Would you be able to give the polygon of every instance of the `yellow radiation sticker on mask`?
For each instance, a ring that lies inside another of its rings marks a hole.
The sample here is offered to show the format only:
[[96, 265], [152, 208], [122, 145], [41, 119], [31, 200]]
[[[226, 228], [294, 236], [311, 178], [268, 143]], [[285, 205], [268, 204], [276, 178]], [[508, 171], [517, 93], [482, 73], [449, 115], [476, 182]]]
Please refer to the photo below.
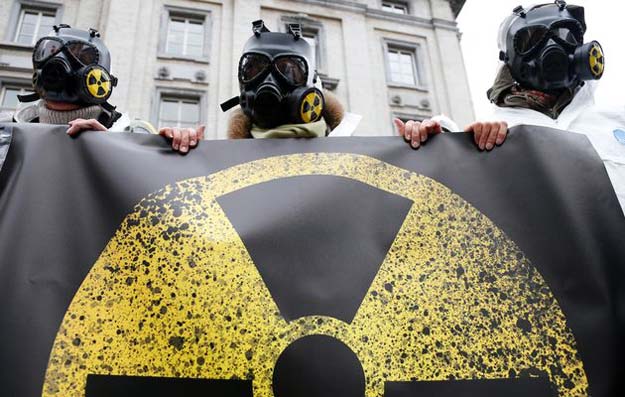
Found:
[[111, 81], [110, 77], [107, 72], [100, 68], [94, 68], [89, 70], [85, 77], [86, 81], [86, 85], [87, 89], [91, 96], [95, 98], [101, 99], [106, 97], [110, 94], [111, 90]]
[[306, 123], [316, 122], [321, 118], [323, 110], [323, 100], [319, 93], [315, 89], [305, 96], [302, 102], [300, 112], [300, 116], [303, 122]]
[[[360, 154], [310, 153], [265, 158], [229, 168], [209, 176], [185, 180], [166, 187], [142, 200], [123, 222], [75, 294], [54, 341], [45, 378], [43, 396], [84, 397], [88, 374], [152, 377], [250, 380], [254, 397], [273, 397], [272, 377], [279, 358], [286, 348], [314, 335], [332, 338], [352, 350], [363, 369], [366, 397], [383, 397], [385, 382], [507, 379], [533, 375], [547, 379], [560, 397], [588, 396], [588, 382], [573, 336], [562, 311], [544, 279], [514, 243], [493, 222], [445, 186], [429, 178]], [[409, 199], [413, 203], [351, 324], [326, 316], [305, 316], [289, 322], [283, 317], [241, 239], [217, 201], [222, 195], [269, 181], [309, 175], [328, 175], [345, 178]]]
[[604, 56], [602, 48], [598, 44], [594, 44], [591, 48], [589, 55], [589, 61], [592, 74], [596, 78], [600, 78], [604, 72], [605, 62]]

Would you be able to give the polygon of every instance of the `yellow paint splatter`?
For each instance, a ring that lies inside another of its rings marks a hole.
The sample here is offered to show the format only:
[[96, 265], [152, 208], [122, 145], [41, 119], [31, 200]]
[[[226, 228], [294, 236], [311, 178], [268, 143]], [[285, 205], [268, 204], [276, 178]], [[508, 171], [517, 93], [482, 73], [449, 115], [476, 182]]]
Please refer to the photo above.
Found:
[[[548, 286], [514, 243], [487, 218], [460, 197], [436, 181], [366, 156], [347, 154], [299, 154], [262, 159], [224, 170], [207, 177], [190, 179], [165, 188], [140, 202], [111, 240], [77, 292], [65, 316], [52, 349], [42, 396], [83, 397], [87, 374], [98, 374], [253, 380], [254, 396], [272, 396], [271, 380], [274, 365], [284, 348], [301, 337], [316, 334], [334, 336], [352, 349], [362, 364], [365, 373], [367, 397], [382, 396], [385, 381], [510, 378], [533, 376], [547, 376], [562, 397], [587, 396], [588, 385], [583, 366], [565, 318]], [[216, 201], [219, 196], [256, 184], [282, 178], [308, 175], [333, 175], [352, 179], [412, 200], [413, 205], [351, 325], [329, 317], [309, 316], [288, 323], [280, 314], [239, 236]]]

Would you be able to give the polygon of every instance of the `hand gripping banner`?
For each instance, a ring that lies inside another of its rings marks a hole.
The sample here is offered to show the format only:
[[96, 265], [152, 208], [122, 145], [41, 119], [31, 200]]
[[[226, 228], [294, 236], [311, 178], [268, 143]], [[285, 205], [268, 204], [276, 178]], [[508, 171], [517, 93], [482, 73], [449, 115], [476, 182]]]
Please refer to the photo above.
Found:
[[625, 221], [603, 166], [584, 136], [526, 126], [512, 130], [508, 142], [491, 153], [478, 153], [467, 135], [442, 134], [415, 152], [397, 138], [357, 138], [204, 142], [186, 157], [172, 153], [158, 137], [87, 133], [73, 140], [51, 126], [6, 124], [2, 130], [8, 151], [0, 176], [0, 308], [3, 369], [0, 380], [8, 395], [51, 396], [311, 396], [617, 396], [623, 385], [623, 312], [625, 252]]

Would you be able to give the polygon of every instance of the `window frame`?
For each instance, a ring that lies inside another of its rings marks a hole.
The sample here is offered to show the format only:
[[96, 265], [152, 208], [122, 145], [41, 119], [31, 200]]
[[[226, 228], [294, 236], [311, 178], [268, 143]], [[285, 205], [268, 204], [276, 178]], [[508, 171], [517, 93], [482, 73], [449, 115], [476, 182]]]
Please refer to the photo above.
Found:
[[7, 108], [2, 106], [5, 98], [6, 93], [6, 89], [20, 89], [20, 95], [25, 93], [23, 91], [30, 92], [34, 92], [32, 87], [32, 83], [28, 81], [20, 79], [0, 79], [0, 113], [5, 112], [13, 112], [19, 109], [19, 102], [16, 108]]
[[[54, 24], [58, 25], [62, 23], [62, 19], [64, 7], [64, 4], [43, 1], [31, 0], [14, 0], [9, 16], [4, 37], [4, 41], [12, 45], [19, 46], [26, 48], [34, 48], [34, 43], [32, 44], [18, 43], [16, 40], [18, 36], [18, 29], [21, 25], [22, 20], [22, 16], [25, 11], [44, 12], [55, 13]], [[36, 44], [37, 39], [35, 39]]]
[[[212, 30], [212, 16], [210, 10], [205, 10], [168, 5], [164, 5], [161, 17], [157, 58], [162, 59], [176, 59], [208, 64], [210, 59]], [[169, 23], [172, 18], [178, 18], [185, 19], [186, 24], [189, 20], [202, 21], [204, 29], [203, 42], [203, 48], [200, 56], [194, 55], [177, 54], [167, 53], [169, 30]]]
[[[408, 2], [401, 1], [387, 0], [382, 0], [380, 3], [380, 9], [384, 12], [391, 14], [398, 15], [410, 15], [410, 8]], [[385, 6], [389, 7], [389, 6], [393, 8], [394, 9], [403, 9], [404, 12], [400, 13], [392, 11], [388, 11], [384, 9]]]
[[[412, 42], [407, 42], [390, 39], [383, 39], [383, 54], [385, 67], [387, 87], [406, 88], [428, 92], [428, 85], [426, 80], [425, 65], [421, 44]], [[415, 79], [415, 84], [410, 84], [394, 81], [391, 72], [390, 67], [389, 50], [394, 50], [406, 52], [410, 52], [413, 57], [413, 71]]]
[[161, 104], [164, 99], [174, 99], [178, 101], [185, 100], [194, 100], [198, 102], [198, 108], [199, 112], [198, 117], [198, 125], [206, 124], [207, 112], [207, 92], [203, 90], [187, 89], [183, 89], [168, 87], [156, 87], [155, 95], [153, 96], [154, 100], [152, 107], [152, 117], [153, 125], [159, 127]]

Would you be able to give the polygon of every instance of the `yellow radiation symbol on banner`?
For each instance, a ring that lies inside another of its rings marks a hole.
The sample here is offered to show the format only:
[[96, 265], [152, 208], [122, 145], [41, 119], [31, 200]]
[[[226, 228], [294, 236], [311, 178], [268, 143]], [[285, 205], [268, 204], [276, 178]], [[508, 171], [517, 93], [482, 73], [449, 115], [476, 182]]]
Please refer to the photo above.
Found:
[[107, 72], [100, 68], [92, 68], [86, 75], [86, 86], [89, 93], [95, 98], [101, 99], [106, 97], [110, 94], [111, 90], [111, 81], [110, 77]]
[[594, 44], [591, 49], [589, 55], [589, 61], [592, 73], [595, 78], [601, 77], [604, 71], [605, 61], [603, 51], [601, 47], [597, 44]]
[[302, 102], [300, 112], [300, 117], [304, 123], [316, 122], [320, 119], [323, 111], [323, 101], [319, 93], [315, 89], [305, 96]]
[[[251, 380], [254, 397], [273, 397], [272, 374], [280, 356], [292, 344], [315, 335], [334, 338], [352, 350], [363, 368], [366, 397], [383, 397], [385, 381], [427, 381], [508, 379], [534, 375], [546, 378], [560, 397], [588, 396], [588, 383], [576, 343], [563, 313], [544, 279], [518, 248], [491, 220], [449, 189], [434, 180], [363, 155], [328, 153], [305, 153], [266, 158], [228, 168], [212, 175], [181, 181], [146, 197], [128, 215], [81, 285], [65, 315], [51, 350], [42, 396], [84, 397], [88, 374], [175, 378]], [[325, 316], [308, 316], [285, 321], [242, 241], [216, 199], [225, 194], [266, 182], [310, 175], [326, 175], [350, 179], [413, 201], [412, 205], [351, 324]]]

